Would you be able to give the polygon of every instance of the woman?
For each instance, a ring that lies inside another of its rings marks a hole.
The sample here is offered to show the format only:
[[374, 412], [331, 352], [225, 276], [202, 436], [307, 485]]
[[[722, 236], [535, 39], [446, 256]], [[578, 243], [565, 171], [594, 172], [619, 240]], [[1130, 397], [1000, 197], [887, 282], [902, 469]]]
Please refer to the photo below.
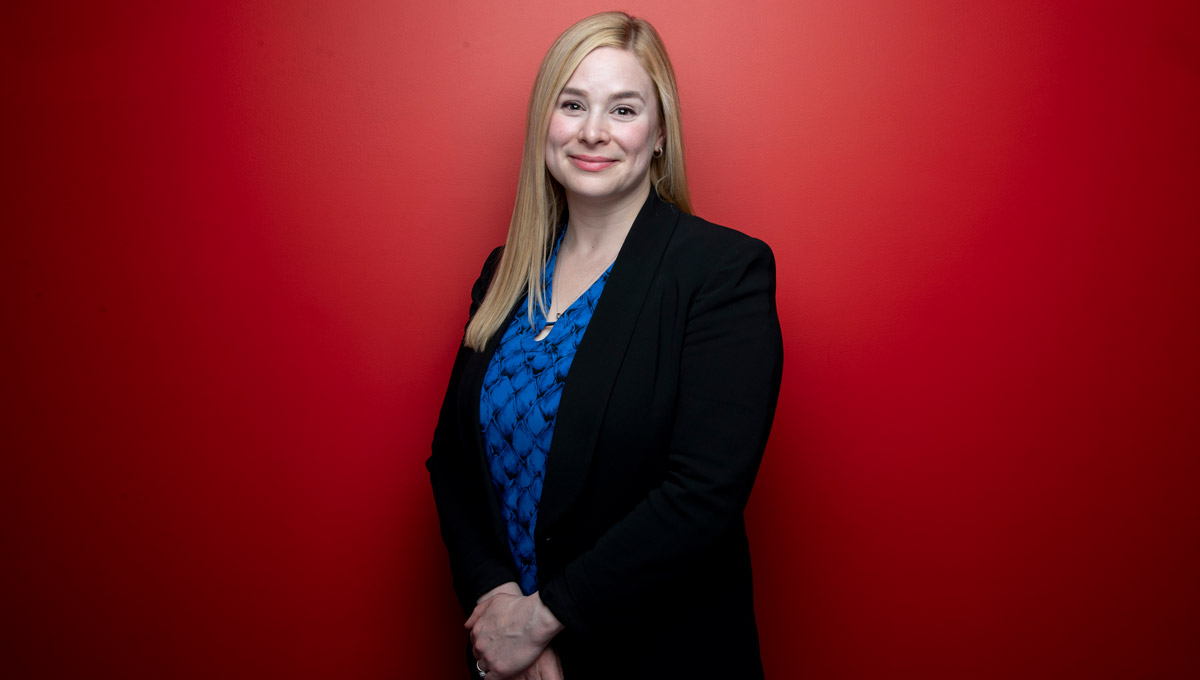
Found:
[[471, 316], [452, 373], [427, 463], [457, 592], [469, 617], [472, 675], [492, 680], [511, 678], [761, 678], [748, 549], [742, 515], [768, 435], [779, 389], [783, 350], [774, 301], [775, 276], [772, 252], [763, 242], [691, 216], [684, 164], [678, 98], [672, 68], [660, 39], [648, 22], [611, 11], [584, 19], [558, 37], [539, 68], [530, 103], [518, 193], [507, 241], [490, 255], [472, 291]]

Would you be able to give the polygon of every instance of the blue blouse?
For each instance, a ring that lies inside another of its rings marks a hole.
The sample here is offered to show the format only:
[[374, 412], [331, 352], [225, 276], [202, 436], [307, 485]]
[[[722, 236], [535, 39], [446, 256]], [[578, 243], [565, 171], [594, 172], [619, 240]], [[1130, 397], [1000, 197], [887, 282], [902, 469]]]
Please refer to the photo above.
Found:
[[[611, 270], [611, 266], [560, 315], [547, 336], [540, 341], [534, 339], [545, 325], [546, 319], [535, 304], [533, 328], [528, 322], [526, 304], [522, 301], [506, 329], [484, 375], [479, 412], [485, 451], [493, 487], [500, 502], [510, 550], [519, 573], [519, 584], [526, 596], [538, 590], [534, 535], [546, 464], [563, 387], [576, 351], [589, 323]], [[545, 290], [550, 291], [561, 234], [546, 266]]]

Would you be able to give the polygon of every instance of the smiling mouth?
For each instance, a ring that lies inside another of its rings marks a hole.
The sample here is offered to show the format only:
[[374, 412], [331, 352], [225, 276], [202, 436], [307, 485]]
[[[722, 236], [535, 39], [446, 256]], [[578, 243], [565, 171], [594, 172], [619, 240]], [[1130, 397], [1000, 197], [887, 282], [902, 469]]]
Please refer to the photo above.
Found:
[[608, 168], [617, 162], [616, 160], [604, 157], [581, 155], [570, 155], [569, 157], [572, 163], [577, 167], [583, 170], [591, 172], [598, 172]]

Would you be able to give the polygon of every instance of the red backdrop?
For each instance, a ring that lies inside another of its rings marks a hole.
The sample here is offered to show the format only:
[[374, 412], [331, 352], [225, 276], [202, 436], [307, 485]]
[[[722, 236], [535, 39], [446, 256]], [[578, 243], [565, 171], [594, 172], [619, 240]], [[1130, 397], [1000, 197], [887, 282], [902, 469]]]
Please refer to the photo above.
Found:
[[[475, 273], [506, 227], [519, 159], [524, 102], [540, 57], [561, 28], [604, 6], [589, 2], [276, 2], [27, 3], [3, 8], [4, 290], [4, 666], [23, 677], [451, 677], [462, 642], [423, 463]], [[777, 422], [749, 512], [764, 659], [770, 676], [828, 678], [1193, 677], [1200, 669], [1200, 360], [1200, 25], [1193, 3], [808, 2], [625, 2], [658, 26], [672, 52], [681, 85], [693, 193], [699, 214], [763, 238], [775, 247], [787, 360]]]

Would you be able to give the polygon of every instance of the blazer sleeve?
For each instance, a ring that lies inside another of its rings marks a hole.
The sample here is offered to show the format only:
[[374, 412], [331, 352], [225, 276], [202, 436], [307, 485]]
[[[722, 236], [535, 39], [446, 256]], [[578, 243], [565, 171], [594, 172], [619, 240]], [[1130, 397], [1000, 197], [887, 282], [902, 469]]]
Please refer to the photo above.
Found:
[[[490, 529], [491, 519], [487, 506], [487, 480], [475, 450], [465, 440], [479, 425], [460, 422], [458, 400], [465, 367], [475, 350], [461, 345], [454, 362], [432, 443], [432, 452], [426, 463], [440, 522], [441, 535], [448, 551], [454, 587], [464, 612], [471, 612], [479, 596], [502, 583], [518, 580], [511, 565], [500, 557], [508, 553]], [[486, 293], [502, 250], [497, 247], [490, 255], [473, 287], [470, 317], [474, 316]]]
[[543, 585], [540, 597], [566, 627], [583, 633], [618, 623], [610, 615], [618, 606], [668, 581], [691, 558], [714, 542], [742, 517], [773, 421], [782, 373], [782, 342], [775, 302], [775, 262], [769, 246], [749, 236], [728, 253], [700, 287], [689, 310], [681, 356], [676, 417], [672, 427], [665, 480], [557, 576]]

